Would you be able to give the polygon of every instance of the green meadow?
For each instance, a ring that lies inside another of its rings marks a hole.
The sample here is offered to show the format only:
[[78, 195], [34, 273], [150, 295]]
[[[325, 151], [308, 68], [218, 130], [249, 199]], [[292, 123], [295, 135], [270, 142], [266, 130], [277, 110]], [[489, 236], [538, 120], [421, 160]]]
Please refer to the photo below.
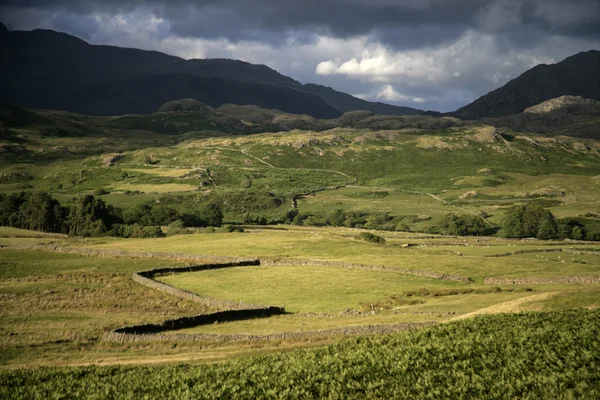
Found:
[[[551, 211], [557, 218], [591, 225], [600, 223], [600, 145], [595, 140], [563, 137], [553, 138], [474, 125], [438, 130], [374, 130], [347, 128], [234, 135], [222, 130], [206, 131], [208, 122], [179, 114], [173, 121], [191, 123], [197, 130], [180, 134], [154, 117], [87, 117], [44, 112], [71, 135], [49, 136], [43, 124], [13, 128], [18, 143], [0, 139], [0, 194], [6, 196], [23, 191], [46, 191], [64, 206], [76, 206], [83, 195], [92, 194], [125, 214], [144, 207], [171, 208], [182, 215], [218, 203], [226, 226], [220, 228], [161, 224], [164, 238], [80, 237], [0, 227], [0, 396], [4, 398], [116, 398], [121, 384], [129, 397], [194, 398], [483, 398], [526, 398], [531, 392], [547, 398], [598, 398], [598, 308], [600, 304], [600, 241], [509, 239], [495, 235], [511, 205], [534, 204]], [[218, 307], [191, 301], [190, 296], [285, 308], [287, 314], [163, 330], [161, 336], [123, 343], [105, 340], [105, 335], [117, 329], [224, 311]], [[162, 274], [152, 279], [187, 292], [187, 299], [136, 283], [134, 272], [214, 262], [214, 256], [261, 260], [261, 265]], [[488, 229], [480, 236], [443, 236], [431, 230], [449, 213], [476, 217]], [[409, 326], [410, 331], [379, 334], [373, 328]], [[347, 219], [335, 226], [326, 226], [336, 209]], [[383, 239], [378, 244], [363, 240], [365, 231]], [[485, 284], [488, 278], [507, 278], [506, 284]], [[564, 283], [565, 277], [585, 277], [583, 283]], [[354, 331], [364, 328], [366, 333], [352, 338]], [[530, 279], [521, 285], [509, 282]]]

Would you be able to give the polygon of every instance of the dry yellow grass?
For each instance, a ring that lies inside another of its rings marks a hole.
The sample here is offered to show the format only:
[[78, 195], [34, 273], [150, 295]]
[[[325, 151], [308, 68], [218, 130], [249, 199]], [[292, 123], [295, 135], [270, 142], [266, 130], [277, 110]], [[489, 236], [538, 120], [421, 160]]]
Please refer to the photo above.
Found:
[[146, 193], [157, 193], [178, 192], [182, 192], [193, 191], [198, 189], [198, 187], [194, 185], [184, 184], [128, 184], [126, 185], [121, 185], [115, 186], [114, 190], [133, 191], [138, 191]]
[[124, 169], [124, 171], [129, 172], [143, 173], [148, 174], [155, 175], [163, 177], [182, 177], [197, 170], [189, 168], [164, 168], [159, 168], [135, 169]]
[[451, 319], [451, 321], [469, 318], [479, 315], [503, 313], [508, 313], [524, 311], [525, 307], [524, 306], [528, 303], [545, 300], [559, 293], [560, 292], [546, 292], [527, 296], [497, 304], [469, 313]]

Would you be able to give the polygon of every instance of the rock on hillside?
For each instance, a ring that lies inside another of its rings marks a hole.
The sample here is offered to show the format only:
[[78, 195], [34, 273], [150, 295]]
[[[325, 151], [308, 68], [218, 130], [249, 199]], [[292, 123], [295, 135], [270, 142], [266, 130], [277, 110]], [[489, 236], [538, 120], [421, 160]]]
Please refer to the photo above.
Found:
[[540, 114], [552, 112], [561, 109], [566, 113], [576, 113], [580, 114], [595, 113], [600, 113], [600, 102], [592, 99], [585, 99], [579, 96], [561, 96], [528, 108], [524, 112], [529, 113]]
[[501, 88], [495, 90], [453, 113], [457, 117], [465, 119], [475, 119], [493, 117], [501, 117], [520, 113], [533, 106], [554, 98], [566, 95], [579, 96], [586, 98], [600, 100], [600, 51], [592, 50], [586, 52], [579, 53], [556, 64], [549, 65], [541, 64], [527, 71]]
[[156, 112], [195, 112], [207, 114], [211, 114], [215, 112], [213, 108], [195, 99], [191, 98], [185, 98], [178, 100], [170, 101], [162, 105]]
[[522, 113], [501, 118], [489, 119], [484, 119], [485, 124], [508, 128], [515, 131], [589, 138], [600, 139], [600, 101], [573, 96], [562, 96], [528, 108]]

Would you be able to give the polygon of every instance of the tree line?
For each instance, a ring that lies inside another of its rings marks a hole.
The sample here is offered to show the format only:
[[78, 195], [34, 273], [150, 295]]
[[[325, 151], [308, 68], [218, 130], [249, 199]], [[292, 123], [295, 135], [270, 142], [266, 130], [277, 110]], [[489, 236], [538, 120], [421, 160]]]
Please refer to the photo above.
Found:
[[22, 192], [5, 195], [0, 194], [0, 225], [18, 228], [47, 232], [67, 234], [75, 236], [102, 236], [106, 235], [124, 237], [156, 237], [165, 236], [160, 226], [171, 224], [192, 227], [219, 226], [223, 223], [223, 215], [219, 206], [213, 203], [207, 204], [193, 213], [180, 213], [176, 209], [162, 205], [141, 205], [124, 211], [107, 204], [102, 199], [89, 194], [73, 200], [73, 204], [68, 207], [62, 206], [60, 202], [45, 192]]
[[[75, 199], [68, 208], [46, 192], [20, 192], [6, 195], [0, 193], [0, 225], [38, 231], [60, 233], [78, 236], [157, 237], [164, 236], [161, 226], [169, 225], [180, 231], [186, 227], [198, 227], [219, 226], [223, 225], [223, 214], [221, 206], [213, 201], [183, 212], [164, 204], [143, 204], [124, 210], [109, 205], [100, 198], [90, 194]], [[553, 239], [600, 240], [600, 220], [577, 218], [556, 219], [550, 211], [534, 203], [510, 207], [506, 212], [500, 228], [492, 226], [479, 216], [467, 214], [461, 215], [449, 213], [430, 223], [425, 230], [429, 233], [458, 236], [479, 236], [497, 234], [502, 237], [513, 238], [533, 237], [545, 240]], [[281, 220], [268, 221], [264, 218], [254, 218], [244, 215], [244, 223], [283, 223], [297, 225], [346, 227], [391, 231], [409, 231], [411, 223], [420, 222], [418, 216], [392, 216], [388, 213], [369, 213], [336, 209], [323, 216], [300, 213], [297, 209], [289, 210]]]
[[[428, 222], [428, 226], [423, 228], [427, 233], [457, 236], [485, 236], [497, 234], [498, 236], [510, 238], [522, 238], [531, 237], [545, 240], [556, 239], [564, 239], [600, 241], [600, 221], [589, 218], [566, 218], [558, 219], [548, 210], [536, 204], [526, 204], [511, 207], [506, 210], [501, 226], [494, 226], [478, 215], [449, 213]], [[282, 222], [295, 225], [346, 227], [387, 231], [411, 231], [411, 224], [431, 219], [417, 216], [393, 216], [388, 213], [368, 213], [357, 211], [346, 212], [341, 209], [336, 209], [325, 215], [304, 214], [295, 209], [286, 214]], [[252, 222], [251, 218], [244, 222]]]

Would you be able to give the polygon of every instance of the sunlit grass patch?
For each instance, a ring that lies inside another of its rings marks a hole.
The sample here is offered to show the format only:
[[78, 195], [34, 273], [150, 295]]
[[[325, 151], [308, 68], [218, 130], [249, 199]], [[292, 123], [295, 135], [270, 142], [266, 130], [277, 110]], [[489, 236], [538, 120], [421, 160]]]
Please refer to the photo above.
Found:
[[124, 191], [138, 191], [146, 193], [157, 193], [180, 192], [184, 192], [197, 190], [198, 186], [194, 185], [184, 184], [119, 184], [114, 187], [115, 190]]
[[141, 173], [155, 175], [163, 177], [182, 177], [191, 173], [198, 170], [197, 169], [187, 168], [146, 168], [144, 169], [141, 168], [137, 169], [123, 169], [123, 171], [130, 172]]
[[443, 284], [431, 279], [414, 277], [406, 275], [335, 267], [295, 266], [277, 266], [273, 267], [257, 266], [173, 275], [157, 278], [161, 281], [208, 297], [238, 301], [246, 303], [285, 306], [286, 310], [292, 312], [321, 312], [336, 313], [349, 309], [356, 309], [365, 304], [373, 303], [391, 293], [406, 290], [419, 285], [442, 286]]

